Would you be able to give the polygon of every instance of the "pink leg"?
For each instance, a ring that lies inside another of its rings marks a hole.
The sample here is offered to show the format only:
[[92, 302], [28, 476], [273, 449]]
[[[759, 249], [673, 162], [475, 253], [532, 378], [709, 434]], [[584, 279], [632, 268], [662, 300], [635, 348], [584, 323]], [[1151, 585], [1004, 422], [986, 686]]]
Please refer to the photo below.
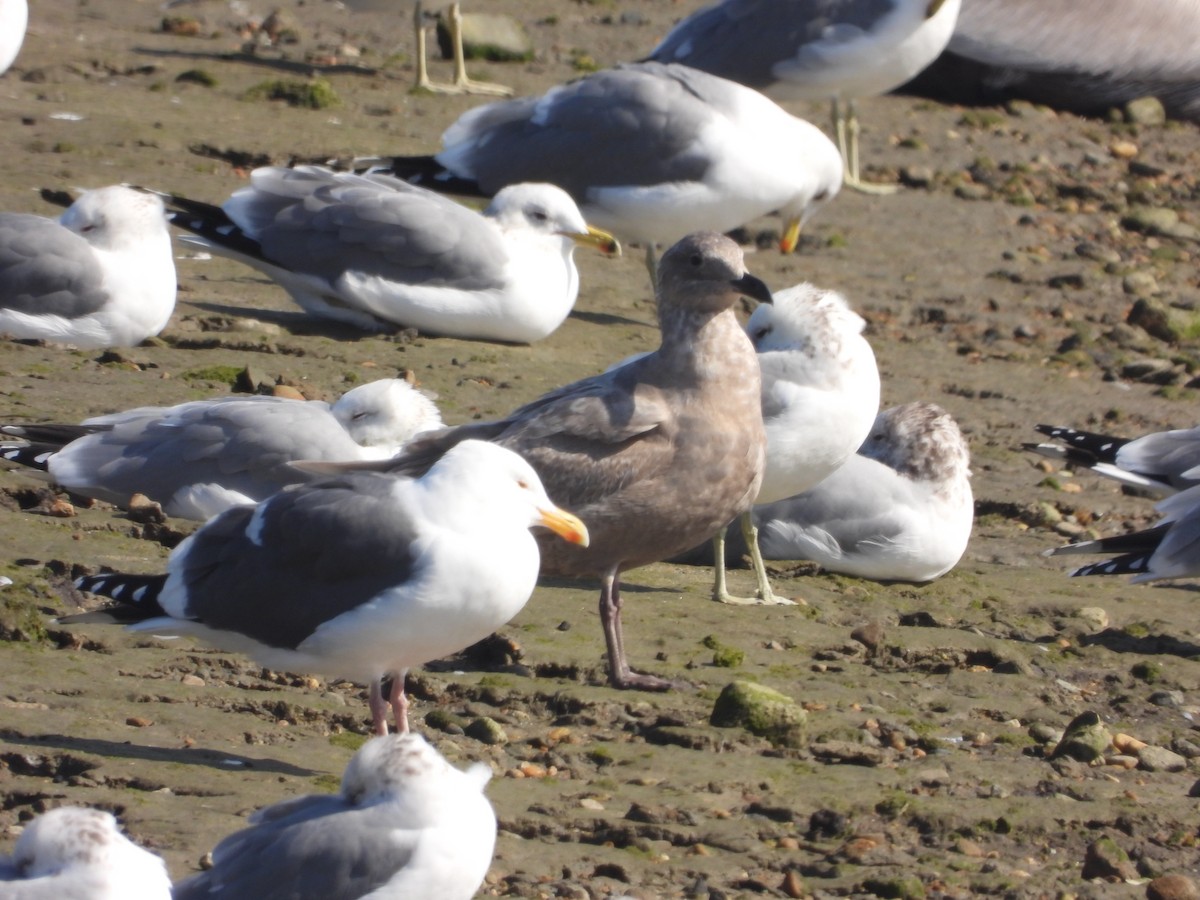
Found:
[[372, 718], [372, 730], [375, 735], [388, 735], [388, 729], [387, 721], [388, 705], [382, 695], [381, 678], [376, 678], [371, 681], [369, 688], [369, 707]]
[[390, 698], [390, 703], [395, 719], [397, 733], [403, 734], [409, 732], [408, 713], [408, 703], [405, 691], [405, 684], [407, 669], [391, 673], [392, 681], [392, 686]]
[[638, 689], [656, 691], [667, 691], [677, 686], [674, 682], [647, 674], [634, 672], [630, 669], [625, 656], [620, 615], [622, 603], [619, 592], [619, 573], [615, 570], [603, 577], [599, 605], [599, 610], [606, 641], [610, 683], [615, 687], [623, 689]]

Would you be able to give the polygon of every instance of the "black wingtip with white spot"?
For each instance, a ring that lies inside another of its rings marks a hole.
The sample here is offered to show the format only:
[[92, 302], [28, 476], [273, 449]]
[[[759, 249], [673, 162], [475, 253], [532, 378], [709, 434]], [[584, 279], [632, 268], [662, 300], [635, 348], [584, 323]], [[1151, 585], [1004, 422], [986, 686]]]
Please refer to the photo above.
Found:
[[1039, 424], [1034, 427], [1038, 432], [1061, 442], [1078, 456], [1068, 455], [1070, 461], [1083, 465], [1094, 465], [1098, 463], [1115, 463], [1118, 451], [1124, 446], [1129, 443], [1131, 439], [1084, 431], [1068, 427]]
[[1149, 571], [1149, 564], [1153, 554], [1139, 553], [1122, 556], [1077, 568], [1070, 573], [1071, 577], [1098, 575], [1131, 575], [1141, 574]]
[[61, 448], [39, 444], [0, 444], [0, 458], [4, 460], [42, 471], [47, 471], [50, 458]]
[[145, 617], [166, 615], [158, 600], [167, 577], [163, 574], [151, 575], [142, 575], [119, 573], [106, 573], [97, 575], [81, 577], [75, 581], [75, 588], [111, 598], [123, 606], [134, 608]]

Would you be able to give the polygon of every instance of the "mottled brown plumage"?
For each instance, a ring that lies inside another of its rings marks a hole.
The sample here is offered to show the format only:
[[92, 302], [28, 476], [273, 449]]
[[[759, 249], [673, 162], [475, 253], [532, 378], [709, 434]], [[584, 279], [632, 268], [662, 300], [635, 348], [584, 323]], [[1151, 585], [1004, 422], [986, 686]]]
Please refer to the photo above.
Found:
[[657, 294], [662, 343], [658, 350], [615, 370], [559, 388], [496, 422], [465, 425], [415, 441], [390, 468], [418, 473], [458, 440], [484, 437], [519, 453], [534, 466], [552, 499], [575, 512], [588, 526], [592, 543], [578, 553], [541, 540], [543, 574], [601, 578], [600, 612], [607, 643], [611, 682], [617, 687], [669, 688], [669, 681], [629, 670], [622, 645], [619, 581], [621, 571], [668, 558], [708, 538], [753, 504], [763, 473], [765, 440], [759, 402], [760, 378], [756, 354], [732, 310], [742, 294], [769, 302], [771, 296], [763, 283], [747, 273], [739, 247], [727, 238], [709, 232], [685, 236], [662, 257]]

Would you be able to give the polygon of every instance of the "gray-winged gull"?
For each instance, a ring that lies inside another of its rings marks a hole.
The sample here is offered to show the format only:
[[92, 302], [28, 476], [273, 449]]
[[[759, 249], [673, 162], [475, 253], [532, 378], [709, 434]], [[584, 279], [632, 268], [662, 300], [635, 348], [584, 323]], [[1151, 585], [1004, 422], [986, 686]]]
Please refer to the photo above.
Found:
[[159, 198], [120, 185], [85, 191], [56, 221], [31, 214], [0, 213], [0, 333], [22, 339], [40, 339], [93, 348], [134, 345], [164, 329], [175, 306], [176, 276], [163, 205]]
[[883, 411], [859, 451], [816, 486], [799, 495], [753, 508], [762, 554], [770, 559], [811, 560], [826, 570], [881, 581], [927, 582], [943, 575], [957, 564], [968, 544], [974, 517], [967, 442], [951, 416], [933, 403], [910, 403]]
[[47, 811], [25, 826], [10, 857], [0, 857], [0, 896], [8, 900], [171, 900], [171, 884], [162, 859], [136, 845], [121, 833], [111, 813], [95, 809], [67, 806]]
[[314, 315], [344, 321], [371, 331], [403, 325], [423, 332], [464, 338], [527, 343], [546, 337], [562, 323], [574, 305], [580, 284], [572, 253], [581, 242], [614, 253], [618, 248], [611, 236], [588, 226], [569, 195], [550, 184], [519, 184], [498, 193], [481, 215], [438, 194], [381, 174], [358, 175], [307, 165], [299, 168], [265, 167], [252, 171], [249, 186], [236, 191], [220, 208], [167, 194], [173, 224], [196, 233], [181, 239], [250, 265], [279, 283], [298, 304]]
[[937, 58], [951, 39], [961, 0], [725, 0], [700, 10], [679, 23], [650, 54], [651, 60], [684, 64], [763, 91], [776, 99], [832, 99], [832, 116], [839, 147], [845, 161], [847, 186], [879, 192], [896, 188], [866, 183], [860, 179], [856, 99], [888, 92], [909, 80]]
[[366, 896], [428, 900], [471, 900], [490, 867], [497, 829], [496, 816], [482, 789], [492, 774], [486, 763], [476, 763], [464, 772], [454, 768], [421, 736], [411, 733], [373, 738], [361, 747], [347, 766], [338, 795], [309, 795], [287, 800], [252, 814], [250, 826], [223, 839], [213, 851], [213, 868], [175, 885], [174, 900], [349, 900]]
[[836, 148], [818, 127], [791, 115], [753, 89], [682, 66], [647, 62], [617, 66], [556, 87], [542, 95], [492, 103], [467, 111], [443, 135], [444, 150], [432, 157], [398, 157], [375, 160], [399, 176], [450, 192], [493, 194], [507, 185], [532, 180], [553, 182], [569, 192], [587, 219], [626, 240], [645, 244], [652, 260], [653, 244], [668, 245], [697, 230], [730, 231], [764, 215], [778, 214], [785, 220], [781, 249], [793, 250], [802, 224], [840, 190], [843, 166]]
[[[774, 304], [757, 307], [745, 328], [756, 350], [762, 378], [761, 405], [767, 440], [766, 466], [756, 505], [795, 495], [817, 484], [850, 458], [869, 433], [879, 408], [880, 380], [873, 351], [862, 333], [866, 324], [837, 292], [803, 283], [776, 293]], [[731, 597], [726, 587], [722, 529], [714, 540], [715, 579], [713, 597], [720, 602], [743, 604], [785, 604], [791, 601], [776, 597], [769, 584], [750, 511], [741, 515], [741, 529], [756, 577], [757, 591], [755, 598]]]
[[1086, 114], [1100, 114], [1143, 96], [1159, 97], [1171, 117], [1200, 121], [1200, 57], [1195, 51], [1200, 28], [1200, 4], [1193, 0], [1154, 0], [1150, 2], [1080, 2], [1076, 0], [965, 0], [947, 51], [908, 88], [957, 103], [999, 103], [1016, 97]]
[[1200, 485], [1166, 497], [1154, 506], [1161, 518], [1154, 526], [1145, 530], [1117, 536], [1080, 542], [1046, 551], [1046, 555], [1083, 554], [1105, 554], [1111, 556], [1107, 560], [1080, 567], [1071, 572], [1071, 576], [1133, 574], [1132, 584], [1157, 580], [1200, 576]]
[[0, 75], [4, 74], [12, 65], [20, 51], [27, 28], [28, 8], [26, 0], [0, 0]]
[[[408, 730], [404, 677], [407, 668], [460, 651], [508, 622], [526, 603], [536, 583], [540, 551], [528, 528], [541, 524], [572, 543], [586, 545], [589, 533], [579, 519], [551, 504], [533, 468], [516, 454], [487, 442], [469, 441], [448, 452], [418, 480], [376, 472], [351, 472], [282, 490], [256, 506], [234, 507], [204, 525], [171, 553], [165, 574], [148, 576], [113, 574], [81, 578], [78, 587], [117, 599], [117, 606], [60, 620], [67, 623], [133, 621], [132, 629], [159, 635], [193, 635], [222, 648], [247, 653], [263, 666], [295, 672], [317, 672], [369, 682], [374, 732], [386, 733], [389, 701], [400, 732]], [[385, 700], [380, 683], [392, 675], [392, 696]]]
[[401, 379], [383, 379], [353, 388], [331, 405], [264, 396], [232, 397], [188, 402], [170, 407], [144, 407], [87, 419], [80, 425], [7, 425], [0, 432], [23, 440], [0, 444], [0, 457], [45, 470], [57, 484], [77, 494], [125, 506], [136, 493], [161, 504], [168, 515], [204, 521], [232, 506], [260, 501], [288, 484], [306, 479], [288, 463], [300, 459], [347, 460], [390, 458], [415, 434], [441, 426], [440, 414], [431, 399]]
[[719, 528], [751, 506], [762, 477], [765, 439], [759, 402], [760, 378], [754, 351], [733, 310], [743, 294], [769, 303], [771, 296], [765, 285], [746, 271], [741, 251], [732, 240], [710, 232], [686, 236], [664, 254], [659, 271], [657, 310], [662, 337], [658, 350], [609, 371], [556, 389], [498, 421], [469, 424], [417, 438], [393, 461], [376, 464], [380, 468], [418, 472], [459, 441], [480, 437], [517, 451], [531, 463], [555, 500], [571, 508], [587, 524], [592, 542], [584, 549], [541, 539], [543, 574], [600, 578], [599, 610], [606, 641], [610, 683], [621, 688], [669, 689], [670, 681], [630, 670], [623, 647], [620, 584], [622, 571], [668, 558], [712, 536]]
[[1035, 429], [1061, 443], [1024, 444], [1025, 449], [1077, 466], [1081, 466], [1122, 483], [1161, 495], [1168, 495], [1200, 484], [1200, 427], [1151, 433], [1135, 439], [1123, 438], [1061, 426], [1037, 425]]

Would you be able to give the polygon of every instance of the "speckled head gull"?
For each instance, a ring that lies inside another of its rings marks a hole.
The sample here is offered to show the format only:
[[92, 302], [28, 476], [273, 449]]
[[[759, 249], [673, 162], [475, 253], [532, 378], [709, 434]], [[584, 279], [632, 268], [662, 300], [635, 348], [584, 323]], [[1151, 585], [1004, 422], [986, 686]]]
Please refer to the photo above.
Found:
[[288, 800], [253, 814], [251, 826], [224, 839], [213, 851], [213, 868], [176, 885], [174, 900], [349, 900], [361, 897], [470, 900], [484, 880], [492, 858], [497, 826], [494, 811], [482, 791], [492, 771], [480, 762], [463, 772], [453, 767], [421, 735], [407, 734], [374, 738], [363, 745], [346, 767], [339, 795], [311, 795]]
[[371, 330], [410, 326], [424, 333], [474, 339], [527, 343], [546, 337], [562, 323], [575, 303], [580, 283], [573, 257], [576, 244], [588, 244], [612, 253], [619, 249], [611, 236], [588, 227], [573, 200], [561, 189], [548, 184], [517, 184], [498, 194], [481, 215], [442, 196], [382, 174], [360, 175], [309, 166], [295, 168], [267, 167], [254, 170], [250, 185], [234, 193], [221, 209], [173, 196], [174, 224], [195, 233], [182, 240], [238, 260], [267, 274], [310, 313]]
[[175, 306], [176, 276], [163, 205], [158, 197], [122, 186], [111, 186], [85, 192], [57, 221], [29, 214], [0, 213], [0, 333], [16, 338], [49, 340], [85, 348], [132, 346], [164, 329]]
[[412, 436], [441, 426], [441, 417], [432, 400], [401, 379], [383, 379], [353, 388], [332, 404], [259, 396], [238, 396], [189, 402], [170, 407], [144, 407], [87, 419], [80, 425], [7, 425], [0, 431], [20, 440], [0, 444], [0, 457], [46, 471], [56, 484], [76, 493], [125, 507], [136, 493], [160, 504], [168, 515], [204, 521], [235, 505], [259, 502], [286, 485], [308, 478], [289, 464], [298, 460], [358, 460], [391, 458]]
[[10, 858], [0, 858], [0, 897], [16, 900], [171, 900], [171, 885], [163, 860], [134, 844], [120, 832], [112, 815], [103, 811], [78, 807], [61, 807], [46, 812], [25, 826]]
[[387, 161], [393, 172], [445, 189], [494, 193], [506, 185], [529, 180], [548, 181], [568, 190], [588, 219], [627, 241], [668, 245], [697, 230], [727, 232], [765, 215], [778, 214], [785, 220], [783, 249], [793, 250], [802, 224], [840, 190], [843, 169], [836, 147], [813, 125], [793, 116], [756, 91], [684, 66], [648, 62], [617, 66], [556, 87], [543, 95], [493, 103], [467, 111], [443, 135], [444, 149], [434, 157], [397, 157]]
[[[851, 457], [869, 433], [879, 408], [880, 380], [873, 351], [863, 334], [866, 324], [839, 293], [804, 283], [775, 293], [774, 304], [758, 306], [745, 326], [755, 348], [762, 377], [761, 405], [767, 440], [766, 465], [756, 504], [767, 503], [805, 491], [830, 474]], [[716, 535], [714, 600], [727, 603], [756, 604], [787, 603], [773, 593], [762, 561], [750, 515], [745, 513], [740, 523], [756, 579], [756, 595], [752, 598], [734, 597], [727, 590], [720, 542], [725, 534]]]
[[192, 634], [222, 648], [247, 653], [264, 666], [294, 672], [315, 672], [369, 682], [373, 728], [386, 734], [387, 703], [380, 692], [383, 677], [393, 675], [391, 703], [399, 731], [408, 730], [403, 673], [412, 666], [452, 654], [489, 635], [518, 613], [534, 590], [539, 566], [538, 545], [528, 529], [542, 525], [566, 540], [586, 546], [589, 532], [580, 520], [551, 503], [534, 469], [515, 453], [482, 441], [467, 441], [452, 449], [419, 480], [371, 471], [355, 471], [282, 490], [256, 506], [234, 507], [206, 524], [171, 552], [165, 576], [101, 575], [80, 579], [78, 587], [117, 599], [116, 608], [62, 618], [62, 622], [137, 621], [133, 629], [161, 635]]
[[[858, 167], [857, 128], [853, 100], [890, 91], [913, 77], [937, 58], [951, 39], [961, 0], [725, 0], [685, 18], [650, 54], [650, 59], [684, 64], [760, 90], [777, 99], [809, 99], [832, 98], [834, 123], [839, 145], [847, 162], [847, 185], [862, 186]], [[840, 108], [843, 101], [849, 102], [845, 116]]]

